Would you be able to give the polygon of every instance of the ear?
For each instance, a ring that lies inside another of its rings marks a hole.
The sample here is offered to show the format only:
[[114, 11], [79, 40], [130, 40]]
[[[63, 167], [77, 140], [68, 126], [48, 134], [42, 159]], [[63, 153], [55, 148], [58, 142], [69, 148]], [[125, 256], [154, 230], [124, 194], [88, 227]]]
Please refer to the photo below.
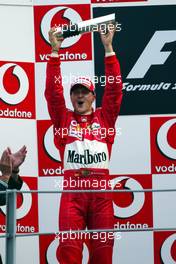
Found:
[[70, 99], [73, 104], [72, 92], [70, 95]]
[[92, 104], [95, 100], [96, 96], [93, 94], [92, 93], [92, 98], [91, 102]]

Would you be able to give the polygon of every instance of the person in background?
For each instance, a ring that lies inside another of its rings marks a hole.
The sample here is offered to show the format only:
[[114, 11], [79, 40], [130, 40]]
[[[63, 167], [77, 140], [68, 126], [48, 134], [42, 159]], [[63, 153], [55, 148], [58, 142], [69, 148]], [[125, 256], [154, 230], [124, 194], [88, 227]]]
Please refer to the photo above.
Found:
[[[7, 189], [15, 189], [20, 190], [22, 186], [23, 182], [20, 176], [19, 175], [19, 168], [24, 161], [26, 156], [27, 151], [26, 146], [23, 146], [20, 150], [13, 154], [11, 153], [11, 149], [9, 148], [3, 151], [0, 161], [0, 170], [2, 174], [0, 177], [0, 191], [4, 191]], [[0, 205], [5, 205], [6, 203], [6, 194], [0, 194]]]
[[[0, 176], [0, 206], [2, 206], [6, 204], [6, 193], [1, 193], [1, 192], [6, 190], [9, 189], [15, 189], [20, 190], [22, 186], [23, 182], [23, 181], [19, 175], [19, 168], [24, 161], [26, 156], [27, 152], [26, 146], [23, 146], [20, 150], [13, 154], [11, 153], [11, 149], [9, 148], [5, 149], [2, 154], [0, 161], [0, 171], [2, 175]], [[3, 264], [2, 259], [0, 254], [0, 264]]]
[[[23, 146], [22, 148], [15, 153], [12, 154], [11, 149], [9, 148], [5, 149], [2, 154], [0, 161], [0, 171], [2, 175], [0, 176], [0, 206], [5, 205], [6, 203], [6, 193], [1, 193], [1, 192], [6, 190], [9, 189], [15, 189], [20, 190], [23, 184], [23, 181], [19, 175], [19, 168], [24, 161], [26, 157], [27, 151], [26, 146]], [[1, 254], [0, 256], [0, 264], [2, 264]]]

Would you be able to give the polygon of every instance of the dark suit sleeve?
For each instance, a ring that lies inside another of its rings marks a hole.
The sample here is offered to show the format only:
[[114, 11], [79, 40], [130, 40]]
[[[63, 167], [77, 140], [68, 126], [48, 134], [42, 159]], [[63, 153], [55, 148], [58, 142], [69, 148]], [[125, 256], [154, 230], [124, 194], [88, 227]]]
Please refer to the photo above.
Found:
[[[15, 189], [20, 190], [22, 186], [23, 182], [23, 181], [19, 175], [17, 180], [14, 180], [11, 176], [8, 183], [8, 189]], [[6, 204], [6, 194], [2, 194], [0, 193], [0, 205], [1, 206]], [[1, 193], [1, 191], [5, 191], [7, 189], [4, 185], [0, 183], [0, 191]]]
[[16, 180], [14, 180], [11, 176], [8, 183], [8, 189], [15, 189], [20, 190], [22, 186], [23, 182], [20, 176], [18, 174], [18, 179]]
[[7, 189], [4, 185], [0, 183], [0, 206], [7, 204], [6, 203], [6, 194], [2, 194], [1, 191], [5, 191]]

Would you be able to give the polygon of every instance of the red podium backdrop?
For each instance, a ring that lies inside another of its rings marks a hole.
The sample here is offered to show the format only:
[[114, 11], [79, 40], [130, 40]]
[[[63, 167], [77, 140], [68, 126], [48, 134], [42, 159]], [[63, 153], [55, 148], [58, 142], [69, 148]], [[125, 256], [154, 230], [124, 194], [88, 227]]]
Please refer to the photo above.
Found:
[[[139, 190], [148, 189], [173, 189], [176, 185], [176, 96], [175, 92], [176, 44], [176, 30], [173, 18], [176, 10], [176, 0], [135, 0], [32, 0], [0, 0], [0, 20], [1, 30], [0, 59], [0, 154], [8, 145], [15, 152], [24, 144], [28, 147], [27, 157], [20, 171], [24, 184], [22, 190], [43, 190], [54, 191], [62, 189], [63, 167], [59, 151], [54, 144], [53, 137], [53, 128], [48, 114], [46, 102], [44, 97], [46, 70], [46, 65], [50, 52], [50, 47], [48, 41], [48, 31], [51, 26], [63, 23], [76, 22], [115, 12], [117, 20], [120, 25], [114, 40], [114, 47], [122, 67], [124, 97], [121, 112], [116, 125], [117, 133], [112, 153], [110, 167], [113, 189], [117, 189], [120, 182], [122, 190], [135, 189]], [[118, 193], [113, 194], [114, 222], [117, 228], [139, 229], [134, 232], [122, 232], [116, 237], [114, 245], [113, 264], [171, 264], [176, 263], [176, 192], [162, 192], [140, 193]], [[17, 206], [17, 232], [31, 235], [27, 237], [21, 237], [17, 239], [17, 264], [58, 264], [57, 251], [59, 243], [58, 230], [58, 216], [60, 204], [60, 194], [37, 193], [18, 195]], [[104, 53], [98, 34], [87, 34], [65, 40], [61, 50], [62, 70], [64, 89], [67, 107], [72, 108], [69, 98], [69, 86], [73, 78], [80, 75], [86, 75], [92, 78], [96, 77], [102, 82], [96, 83], [97, 96], [96, 106], [100, 106], [104, 88], [103, 77], [103, 63]], [[0, 233], [5, 234], [5, 205], [0, 210]], [[5, 240], [0, 238], [0, 253], [5, 259]], [[85, 244], [83, 254], [83, 264], [87, 264], [88, 256], [88, 249]], [[162, 231], [140, 231], [146, 228], [158, 228]], [[164, 231], [165, 228], [174, 229], [171, 231]], [[30, 236], [39, 231], [40, 235]]]

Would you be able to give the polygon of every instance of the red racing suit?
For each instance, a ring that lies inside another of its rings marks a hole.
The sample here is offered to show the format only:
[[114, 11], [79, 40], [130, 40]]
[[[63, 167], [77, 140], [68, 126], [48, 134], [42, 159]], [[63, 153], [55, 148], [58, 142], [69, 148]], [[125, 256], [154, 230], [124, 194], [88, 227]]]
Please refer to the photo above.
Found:
[[[54, 128], [54, 138], [55, 144], [59, 150], [64, 166], [64, 179], [69, 182], [67, 189], [77, 189], [81, 190], [94, 189], [110, 189], [109, 182], [109, 173], [108, 169], [111, 150], [115, 135], [115, 124], [120, 108], [122, 97], [122, 86], [119, 62], [115, 55], [105, 57], [105, 71], [106, 83], [102, 103], [102, 107], [98, 108], [89, 115], [80, 115], [66, 108], [63, 92], [59, 58], [55, 58], [51, 57], [47, 65], [47, 72], [45, 96], [48, 104], [48, 109]], [[86, 226], [89, 229], [113, 229], [113, 212], [112, 199], [110, 193], [82, 192], [75, 193], [62, 193], [59, 217], [59, 231], [72, 230], [85, 230]], [[112, 252], [114, 239], [107, 237], [102, 242], [101, 233], [92, 233], [89, 239], [89, 263], [93, 264], [97, 263], [106, 264], [112, 263]], [[72, 240], [71, 236], [61, 239], [58, 251], [58, 259], [60, 264], [78, 264], [82, 263], [83, 238], [78, 235]], [[102, 180], [106, 185], [101, 186]]]

